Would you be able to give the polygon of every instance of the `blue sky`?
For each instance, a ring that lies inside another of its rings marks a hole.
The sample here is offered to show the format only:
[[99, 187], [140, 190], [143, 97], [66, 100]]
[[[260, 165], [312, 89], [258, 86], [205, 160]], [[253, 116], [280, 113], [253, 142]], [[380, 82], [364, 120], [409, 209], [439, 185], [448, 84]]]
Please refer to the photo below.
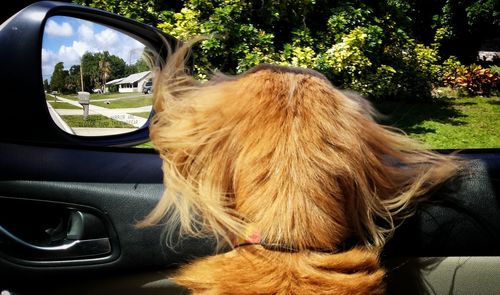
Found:
[[119, 56], [127, 63], [135, 63], [140, 56], [144, 48], [143, 44], [132, 38], [111, 28], [95, 23], [71, 17], [61, 16], [55, 16], [48, 19], [45, 25], [42, 48], [42, 71], [43, 79], [48, 79], [50, 80], [55, 64], [62, 61], [64, 64], [65, 69], [69, 69], [72, 65], [79, 64], [81, 56], [86, 52], [98, 52], [109, 51], [110, 54]]

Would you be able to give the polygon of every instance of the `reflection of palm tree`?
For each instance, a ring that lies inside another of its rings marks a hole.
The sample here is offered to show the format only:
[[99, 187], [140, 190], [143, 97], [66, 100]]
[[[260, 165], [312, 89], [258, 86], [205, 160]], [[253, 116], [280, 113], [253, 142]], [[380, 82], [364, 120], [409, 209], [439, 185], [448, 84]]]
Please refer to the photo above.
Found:
[[109, 77], [111, 74], [111, 64], [107, 59], [107, 55], [103, 55], [102, 59], [99, 61], [99, 65], [100, 75], [103, 81], [102, 87], [104, 92], [105, 89], [106, 81]]

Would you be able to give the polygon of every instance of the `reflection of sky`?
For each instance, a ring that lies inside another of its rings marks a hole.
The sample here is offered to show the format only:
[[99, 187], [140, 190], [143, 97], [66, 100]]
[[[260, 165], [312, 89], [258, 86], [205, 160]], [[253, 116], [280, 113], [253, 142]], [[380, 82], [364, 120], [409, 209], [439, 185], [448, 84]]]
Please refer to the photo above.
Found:
[[143, 44], [128, 36], [105, 26], [91, 22], [71, 17], [61, 16], [55, 16], [48, 19], [45, 26], [42, 48], [42, 69], [43, 79], [48, 79], [50, 80], [55, 64], [59, 62], [64, 62], [65, 69], [69, 69], [72, 65], [79, 64], [81, 56], [86, 52], [99, 52], [108, 51], [111, 55], [115, 55], [121, 58], [128, 64], [135, 63], [141, 55], [144, 48]]

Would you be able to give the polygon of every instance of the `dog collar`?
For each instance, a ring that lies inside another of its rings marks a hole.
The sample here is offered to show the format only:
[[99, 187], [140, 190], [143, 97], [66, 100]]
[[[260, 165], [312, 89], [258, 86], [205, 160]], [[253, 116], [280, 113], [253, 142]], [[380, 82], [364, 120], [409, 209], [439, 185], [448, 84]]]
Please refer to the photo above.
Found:
[[[289, 246], [271, 243], [266, 243], [262, 238], [260, 231], [258, 231], [255, 225], [249, 224], [246, 229], [244, 237], [238, 238], [233, 243], [234, 248], [242, 247], [246, 246], [259, 245], [267, 250], [292, 253], [300, 252], [302, 250], [297, 248]], [[338, 249], [328, 248], [330, 249], [308, 248], [305, 251], [309, 251], [325, 253], [335, 253], [339, 252]]]
[[246, 245], [256, 244], [260, 244], [261, 242], [261, 235], [260, 233], [253, 224], [249, 224], [246, 228], [244, 236], [242, 237], [237, 238], [233, 243], [234, 248], [241, 246]]

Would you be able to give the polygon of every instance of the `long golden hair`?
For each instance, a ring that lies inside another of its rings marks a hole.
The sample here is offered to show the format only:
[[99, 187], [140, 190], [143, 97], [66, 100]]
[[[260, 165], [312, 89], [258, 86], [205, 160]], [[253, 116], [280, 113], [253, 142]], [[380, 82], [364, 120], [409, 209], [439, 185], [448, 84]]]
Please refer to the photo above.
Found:
[[165, 191], [157, 206], [138, 226], [149, 226], [165, 218], [169, 228], [180, 226], [180, 233], [192, 236], [214, 235], [222, 242], [245, 236], [246, 227], [250, 222], [268, 243], [292, 246], [296, 249], [317, 248], [334, 248], [350, 237], [369, 247], [380, 247], [395, 228], [396, 219], [408, 216], [417, 202], [424, 200], [429, 193], [455, 174], [460, 165], [456, 158], [426, 150], [418, 143], [393, 129], [377, 124], [373, 117], [375, 112], [367, 101], [355, 95], [338, 91], [323, 75], [311, 70], [270, 65], [260, 65], [238, 76], [214, 75], [209, 81], [201, 83], [188, 74], [185, 64], [192, 42], [188, 42], [173, 52], [162, 69], [155, 75], [154, 104], [155, 115], [150, 126], [151, 140], [163, 160]]

